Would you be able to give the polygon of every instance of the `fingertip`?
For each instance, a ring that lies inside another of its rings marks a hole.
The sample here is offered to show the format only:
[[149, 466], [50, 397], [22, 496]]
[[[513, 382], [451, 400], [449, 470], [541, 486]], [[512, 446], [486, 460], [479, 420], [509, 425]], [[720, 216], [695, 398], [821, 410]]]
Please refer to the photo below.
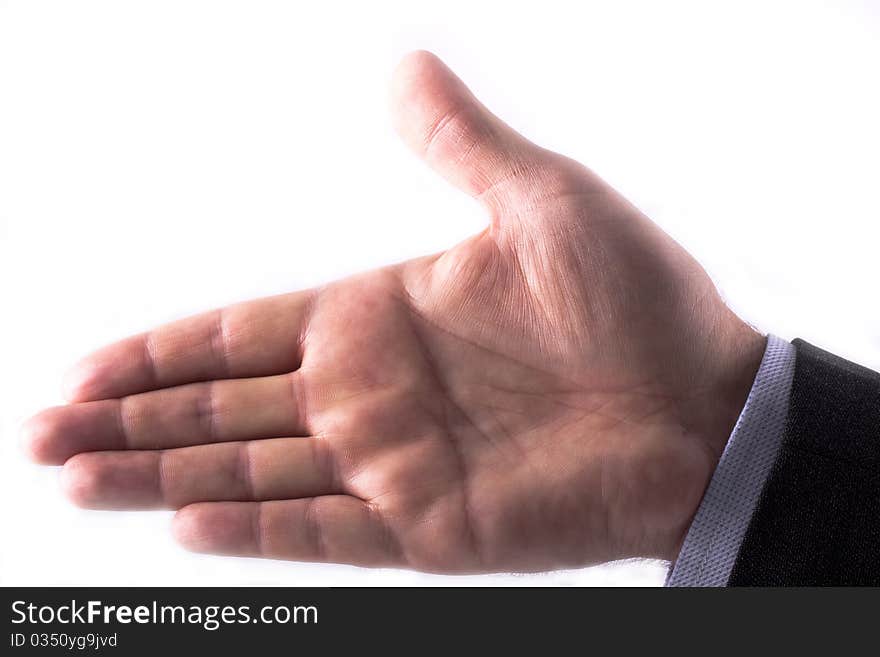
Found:
[[20, 426], [18, 432], [18, 446], [20, 451], [31, 461], [38, 464], [47, 465], [44, 460], [43, 456], [44, 448], [43, 446], [45, 430], [42, 426], [38, 416], [34, 416], [24, 421]]
[[412, 100], [415, 95], [422, 90], [435, 92], [439, 90], [438, 83], [447, 84], [449, 80], [459, 80], [448, 66], [435, 54], [426, 50], [415, 50], [404, 55], [398, 63], [394, 71], [391, 88], [393, 100], [400, 104], [406, 105], [406, 101]]
[[443, 111], [451, 101], [459, 96], [460, 91], [455, 86], [463, 84], [438, 56], [426, 50], [416, 50], [405, 55], [398, 64], [392, 77], [391, 94], [392, 120], [398, 132], [405, 141], [418, 151], [423, 137], [421, 133], [425, 124], [430, 122], [435, 112]]
[[24, 421], [19, 428], [19, 448], [33, 462], [42, 465], [60, 465], [64, 462], [57, 457], [53, 448], [55, 442], [56, 424], [53, 419], [54, 409], [48, 409]]
[[85, 360], [77, 363], [66, 373], [62, 381], [62, 393], [65, 399], [70, 402], [78, 402], [87, 401], [93, 398], [92, 392], [99, 377], [99, 369], [94, 363]]
[[395, 69], [393, 78], [395, 89], [401, 83], [406, 82], [415, 77], [419, 77], [426, 72], [437, 67], [449, 70], [441, 59], [435, 54], [427, 50], [418, 49], [406, 53], [399, 61]]
[[181, 508], [174, 513], [171, 523], [171, 533], [176, 542], [186, 549], [195, 551], [191, 545], [195, 544], [193, 539], [196, 533], [195, 519], [192, 504]]
[[191, 504], [176, 511], [172, 519], [171, 528], [172, 535], [176, 542], [189, 551], [203, 553], [211, 551], [211, 546], [215, 544], [214, 533], [210, 519], [210, 512], [206, 516], [204, 504]]
[[69, 501], [80, 508], [96, 508], [97, 493], [101, 486], [100, 471], [90, 465], [87, 458], [83, 458], [83, 455], [75, 455], [65, 461], [61, 470], [59, 480], [62, 491]]
[[214, 502], [212, 503], [196, 503], [183, 507], [176, 512], [172, 520], [171, 531], [174, 538], [183, 548], [194, 552], [220, 554], [242, 554], [242, 545], [248, 545], [250, 541], [250, 525], [245, 504]]

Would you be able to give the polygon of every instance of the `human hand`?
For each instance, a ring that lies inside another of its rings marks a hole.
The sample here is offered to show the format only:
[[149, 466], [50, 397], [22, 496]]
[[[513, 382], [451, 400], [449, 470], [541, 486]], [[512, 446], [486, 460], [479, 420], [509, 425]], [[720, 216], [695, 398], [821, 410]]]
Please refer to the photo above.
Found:
[[177, 508], [173, 532], [190, 549], [214, 553], [452, 572], [531, 571], [578, 566], [626, 557], [674, 558], [750, 387], [765, 341], [727, 308], [702, 268], [675, 242], [585, 167], [530, 143], [488, 112], [435, 56], [417, 51], [402, 61], [393, 83], [396, 123], [405, 141], [444, 177], [482, 202], [491, 216], [488, 229], [443, 253], [406, 262], [314, 289], [245, 303], [171, 324], [104, 348], [78, 364], [68, 383], [69, 405], [45, 410], [26, 423], [30, 452], [37, 462], [61, 465], [65, 492], [80, 506], [105, 509]]

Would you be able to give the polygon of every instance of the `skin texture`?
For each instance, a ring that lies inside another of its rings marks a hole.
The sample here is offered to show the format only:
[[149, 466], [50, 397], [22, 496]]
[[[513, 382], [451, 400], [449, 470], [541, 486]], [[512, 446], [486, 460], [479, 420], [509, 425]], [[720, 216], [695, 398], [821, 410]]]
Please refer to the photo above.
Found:
[[702, 268], [682, 248], [581, 164], [533, 145], [493, 116], [435, 55], [417, 51], [404, 58], [394, 77], [393, 102], [397, 130], [413, 150], [448, 180], [483, 203], [490, 217], [488, 229], [443, 253], [392, 266], [315, 289], [249, 302], [177, 322], [104, 348], [82, 361], [66, 381], [70, 405], [44, 410], [25, 425], [30, 453], [39, 463], [63, 465], [62, 484], [75, 504], [100, 509], [174, 508], [174, 534], [189, 549], [222, 554], [412, 568], [437, 572], [538, 571], [637, 556], [674, 558], [748, 392], [766, 341], [727, 308]]

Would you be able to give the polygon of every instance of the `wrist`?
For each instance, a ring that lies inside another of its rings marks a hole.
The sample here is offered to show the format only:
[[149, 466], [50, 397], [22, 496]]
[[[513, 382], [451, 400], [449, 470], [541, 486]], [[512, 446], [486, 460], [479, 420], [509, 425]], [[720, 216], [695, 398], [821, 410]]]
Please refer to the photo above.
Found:
[[761, 363], [767, 344], [767, 338], [737, 318], [737, 323], [724, 342], [713, 369], [714, 375], [708, 384], [700, 404], [692, 409], [708, 447], [719, 460], [726, 446], [740, 414], [745, 405]]
[[716, 355], [704, 374], [707, 378], [697, 393], [687, 399], [682, 410], [682, 430], [696, 436], [704, 446], [707, 454], [711, 454], [708, 471], [701, 479], [701, 493], [689, 506], [687, 515], [674, 533], [670, 542], [667, 557], [671, 562], [677, 558], [694, 517], [747, 400], [766, 349], [767, 338], [737, 318], [723, 339], [717, 343]]

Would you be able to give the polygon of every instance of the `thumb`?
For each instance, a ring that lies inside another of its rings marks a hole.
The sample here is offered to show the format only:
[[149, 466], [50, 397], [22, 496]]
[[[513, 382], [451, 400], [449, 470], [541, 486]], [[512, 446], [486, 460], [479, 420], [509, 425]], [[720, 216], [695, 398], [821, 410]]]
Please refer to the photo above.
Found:
[[587, 169], [570, 159], [536, 146], [507, 125], [481, 104], [465, 85], [437, 56], [425, 51], [416, 51], [407, 55], [397, 67], [392, 84], [392, 104], [395, 127], [405, 142], [425, 161], [454, 185], [482, 201], [493, 214], [518, 214], [526, 212], [550, 198], [580, 191], [595, 182]]

